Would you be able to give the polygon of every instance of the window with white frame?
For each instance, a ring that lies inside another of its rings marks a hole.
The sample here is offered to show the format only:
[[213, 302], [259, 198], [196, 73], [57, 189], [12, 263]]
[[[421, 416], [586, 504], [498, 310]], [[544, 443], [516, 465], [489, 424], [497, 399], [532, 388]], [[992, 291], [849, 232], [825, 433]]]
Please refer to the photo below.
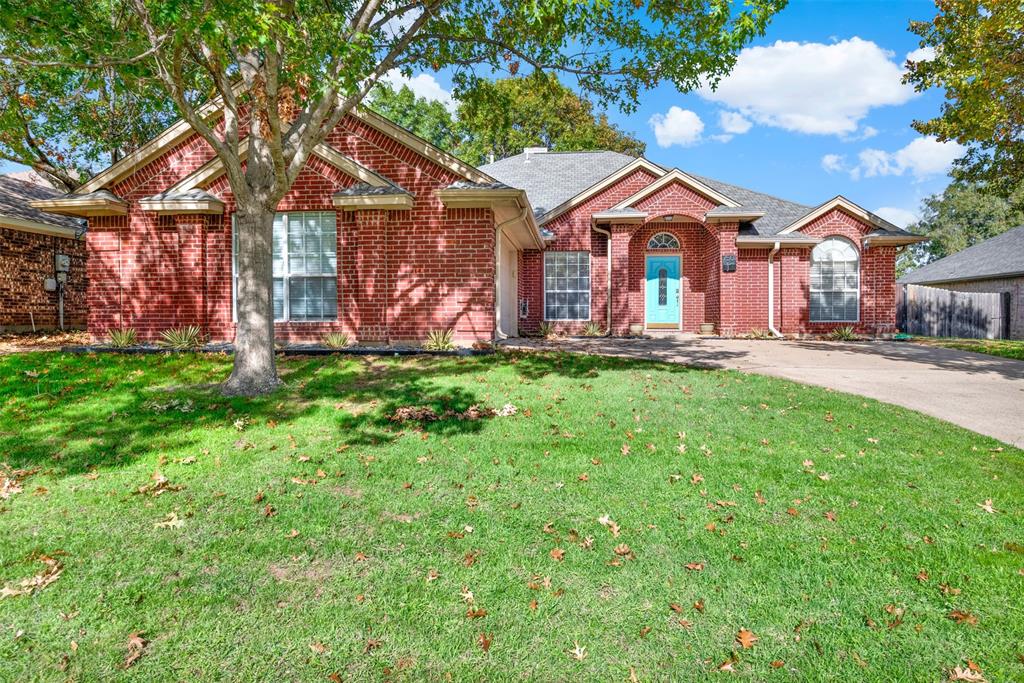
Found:
[[814, 247], [811, 257], [810, 293], [810, 321], [815, 322], [857, 322], [859, 318], [859, 258], [857, 250], [851, 242], [841, 237], [829, 237]]
[[[273, 226], [272, 256], [273, 268], [273, 304], [275, 321], [328, 321], [337, 319], [337, 252], [336, 217], [334, 212], [287, 212], [275, 214]], [[238, 243], [237, 231], [233, 229], [233, 301], [237, 296], [237, 267], [235, 259]]]
[[649, 239], [647, 247], [649, 249], [672, 249], [676, 250], [680, 248], [678, 239], [673, 234], [662, 232], [654, 235]]
[[544, 261], [545, 291], [545, 320], [590, 320], [590, 252], [545, 252]]

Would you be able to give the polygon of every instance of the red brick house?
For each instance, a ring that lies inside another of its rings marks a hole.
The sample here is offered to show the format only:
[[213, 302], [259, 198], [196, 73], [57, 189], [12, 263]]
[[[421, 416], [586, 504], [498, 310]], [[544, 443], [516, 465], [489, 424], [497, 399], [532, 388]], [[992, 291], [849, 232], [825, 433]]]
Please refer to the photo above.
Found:
[[60, 193], [42, 183], [41, 179], [25, 174], [0, 175], [0, 332], [16, 332], [58, 329], [84, 329], [86, 322], [86, 246], [84, 238], [85, 224], [81, 219], [50, 214], [31, 207], [30, 202], [58, 197]]
[[[533, 332], [546, 320], [567, 331], [577, 331], [590, 321], [618, 335], [635, 327], [692, 331], [709, 322], [725, 335], [772, 327], [785, 334], [819, 333], [845, 323], [871, 334], [894, 331], [895, 250], [918, 239], [840, 197], [811, 208], [612, 152], [550, 153], [536, 148], [477, 170], [373, 113], [363, 110], [346, 118], [319, 147], [280, 206], [275, 226], [274, 284], [277, 337], [291, 341], [314, 340], [328, 330], [345, 331], [362, 343], [418, 342], [432, 329], [453, 329], [458, 342], [469, 343]], [[89, 219], [89, 331], [99, 339], [114, 327], [133, 327], [146, 339], [169, 327], [199, 323], [215, 341], [233, 339], [233, 199], [221, 165], [205, 142], [180, 122], [141, 149], [100, 174], [70, 196], [35, 203], [36, 207]]]

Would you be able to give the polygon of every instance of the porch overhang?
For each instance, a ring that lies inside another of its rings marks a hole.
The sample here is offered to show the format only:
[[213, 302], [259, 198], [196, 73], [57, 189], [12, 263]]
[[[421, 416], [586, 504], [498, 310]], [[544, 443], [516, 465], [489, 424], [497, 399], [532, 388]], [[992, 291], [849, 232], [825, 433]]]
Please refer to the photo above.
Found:
[[191, 214], [207, 214], [216, 215], [223, 214], [225, 209], [224, 202], [217, 197], [199, 189], [181, 193], [169, 192], [141, 199], [139, 203], [141, 208], [146, 211], [154, 212], [160, 215]]
[[436, 195], [447, 209], [474, 208], [484, 208], [492, 210], [497, 225], [502, 225], [507, 234], [519, 248], [545, 249], [545, 240], [536, 221], [533, 210], [524, 190], [513, 188], [500, 183], [485, 184], [458, 182], [448, 187], [436, 191]]
[[811, 248], [820, 243], [822, 239], [801, 235], [782, 235], [778, 236], [764, 235], [738, 235], [736, 241], [736, 246], [740, 249], [772, 249], [777, 242], [782, 248]]
[[128, 203], [107, 190], [99, 190], [86, 194], [71, 194], [51, 199], [29, 201], [31, 207], [51, 213], [80, 217], [124, 215], [128, 214]]
[[751, 222], [763, 217], [766, 214], [762, 211], [737, 210], [725, 209], [725, 207], [718, 207], [720, 208], [708, 212], [705, 216], [705, 223], [724, 223]]
[[611, 210], [598, 212], [593, 214], [591, 219], [594, 226], [600, 225], [623, 224], [629, 225], [642, 224], [647, 220], [649, 213], [637, 210], [623, 209], [625, 210]]
[[923, 242], [928, 241], [928, 237], [917, 235], [868, 235], [863, 240], [864, 247], [869, 248], [872, 246], [906, 246]]

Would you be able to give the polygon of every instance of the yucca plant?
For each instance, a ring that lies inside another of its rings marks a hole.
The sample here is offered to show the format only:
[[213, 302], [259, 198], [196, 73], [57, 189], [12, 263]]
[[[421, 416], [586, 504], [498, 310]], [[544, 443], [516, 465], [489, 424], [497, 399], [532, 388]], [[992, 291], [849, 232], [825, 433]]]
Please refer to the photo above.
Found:
[[161, 332], [161, 339], [159, 345], [169, 349], [178, 350], [193, 350], [202, 346], [204, 342], [202, 330], [199, 326], [193, 325], [184, 327], [167, 329]]
[[549, 322], [542, 322], [539, 327], [539, 336], [543, 338], [548, 339], [552, 338], [556, 335], [555, 328], [553, 324]]
[[585, 337], [599, 337], [604, 335], [604, 331], [601, 326], [594, 322], [589, 322], [584, 327], [582, 332]]
[[855, 341], [859, 339], [859, 337], [855, 332], [853, 326], [844, 326], [833, 329], [828, 335], [828, 338], [833, 341]]
[[456, 349], [453, 340], [453, 330], [430, 330], [423, 345], [424, 349], [430, 351], [448, 351]]
[[767, 330], [759, 328], [754, 328], [747, 334], [750, 338], [758, 340], [764, 340], [771, 339], [773, 336], [771, 332]]
[[112, 347], [117, 348], [125, 348], [135, 346], [138, 342], [138, 336], [136, 330], [132, 328], [119, 328], [110, 330], [109, 335], [109, 342]]
[[325, 347], [333, 349], [341, 349], [350, 345], [350, 339], [347, 334], [339, 332], [328, 332], [321, 337], [321, 342]]

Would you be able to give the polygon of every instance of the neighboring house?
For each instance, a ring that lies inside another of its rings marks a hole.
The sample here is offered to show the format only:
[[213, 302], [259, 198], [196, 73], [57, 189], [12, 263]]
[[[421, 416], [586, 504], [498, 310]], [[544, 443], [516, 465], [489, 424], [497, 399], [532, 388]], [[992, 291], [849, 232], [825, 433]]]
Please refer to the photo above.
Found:
[[[0, 175], [0, 332], [13, 332], [56, 329], [60, 326], [63, 306], [63, 324], [66, 329], [84, 328], [86, 323], [86, 247], [84, 238], [85, 222], [80, 219], [46, 213], [31, 206], [29, 202], [61, 196], [58, 192], [43, 184], [40, 178], [26, 174]], [[59, 264], [57, 256], [69, 256]], [[65, 273], [58, 275], [58, 264]]]
[[[632, 328], [697, 330], [703, 322], [728, 335], [772, 326], [787, 334], [820, 333], [848, 323], [871, 335], [895, 330], [895, 257], [898, 247], [921, 240], [840, 197], [810, 208], [613, 152], [549, 153], [537, 148], [476, 170], [371, 111], [360, 110], [344, 119], [316, 151], [279, 207], [274, 240], [274, 296], [277, 337], [292, 341], [316, 339], [328, 330], [343, 330], [363, 343], [420, 342], [431, 329], [453, 329], [457, 342], [470, 343], [537, 331], [545, 319], [565, 331], [580, 331], [588, 321], [622, 335]], [[101, 173], [70, 196], [35, 203], [35, 207], [88, 218], [90, 333], [101, 338], [113, 327], [133, 327], [146, 339], [169, 327], [196, 323], [219, 341], [233, 338], [232, 216], [236, 206], [221, 164], [203, 140], [181, 121], [136, 152]]]
[[1024, 339], [1024, 226], [1020, 226], [953, 254], [930, 263], [900, 278], [899, 283], [923, 285], [944, 289], [967, 292], [1010, 293], [1010, 338]]

